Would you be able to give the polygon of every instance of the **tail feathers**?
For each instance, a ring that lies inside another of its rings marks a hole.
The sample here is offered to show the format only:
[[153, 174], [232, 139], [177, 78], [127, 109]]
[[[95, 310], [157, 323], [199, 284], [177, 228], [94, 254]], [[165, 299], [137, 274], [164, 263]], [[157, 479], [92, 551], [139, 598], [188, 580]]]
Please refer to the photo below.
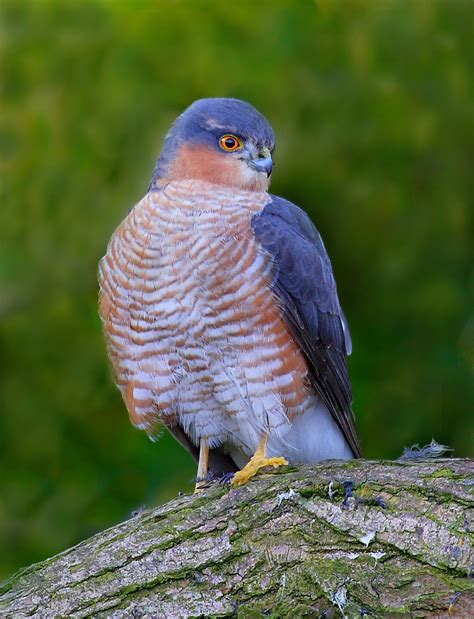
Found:
[[280, 445], [278, 440], [269, 439], [269, 456], [283, 455], [293, 463], [310, 463], [330, 459], [348, 460], [355, 457], [342, 431], [322, 400], [315, 398], [314, 405], [306, 412], [294, 420], [284, 438], [284, 445]]

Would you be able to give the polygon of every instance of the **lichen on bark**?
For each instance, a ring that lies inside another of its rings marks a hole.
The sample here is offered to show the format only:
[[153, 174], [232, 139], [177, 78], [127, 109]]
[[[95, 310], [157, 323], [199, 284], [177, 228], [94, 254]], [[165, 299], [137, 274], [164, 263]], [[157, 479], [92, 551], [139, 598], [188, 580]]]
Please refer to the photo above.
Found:
[[260, 475], [242, 488], [234, 489], [214, 483], [200, 495], [183, 496], [165, 505], [144, 512], [52, 558], [20, 571], [0, 587], [0, 617], [246, 617], [415, 616], [474, 616], [473, 543], [474, 460], [442, 459], [434, 461], [374, 462], [361, 460], [346, 463], [330, 462]]

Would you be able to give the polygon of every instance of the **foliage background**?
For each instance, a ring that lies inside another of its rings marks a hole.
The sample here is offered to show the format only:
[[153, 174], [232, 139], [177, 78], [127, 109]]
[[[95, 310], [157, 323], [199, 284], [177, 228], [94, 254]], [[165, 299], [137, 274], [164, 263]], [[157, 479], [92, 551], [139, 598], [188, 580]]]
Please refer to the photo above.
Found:
[[133, 508], [160, 503], [192, 487], [194, 464], [167, 434], [156, 445], [131, 427], [108, 368], [96, 306], [96, 265], [114, 228], [145, 191], [163, 135], [174, 117], [197, 97], [234, 96], [248, 99], [267, 115], [277, 131], [278, 143], [273, 189], [310, 211], [328, 246], [355, 344], [350, 363], [360, 432], [368, 458], [397, 457], [404, 446], [434, 438], [454, 447], [456, 455], [473, 455], [474, 435], [473, 405], [472, 216], [474, 143], [473, 38], [474, 4], [469, 0], [380, 0], [223, 2], [213, 1], [2, 1], [0, 8], [1, 97], [0, 356], [0, 577], [21, 565], [42, 559], [129, 515]]

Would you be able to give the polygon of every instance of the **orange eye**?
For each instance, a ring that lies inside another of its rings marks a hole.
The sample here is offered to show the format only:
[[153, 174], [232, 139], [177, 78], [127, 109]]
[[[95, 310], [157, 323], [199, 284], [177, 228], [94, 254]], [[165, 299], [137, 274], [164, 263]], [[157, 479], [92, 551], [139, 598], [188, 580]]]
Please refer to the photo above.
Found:
[[221, 137], [219, 141], [219, 144], [222, 149], [228, 152], [233, 152], [239, 150], [243, 145], [239, 138], [233, 135], [228, 134]]

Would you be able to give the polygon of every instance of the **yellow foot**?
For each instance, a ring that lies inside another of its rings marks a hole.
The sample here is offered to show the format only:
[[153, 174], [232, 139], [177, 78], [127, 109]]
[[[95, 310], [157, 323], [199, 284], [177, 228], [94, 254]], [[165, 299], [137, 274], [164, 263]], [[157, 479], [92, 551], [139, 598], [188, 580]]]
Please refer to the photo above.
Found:
[[277, 468], [281, 466], [288, 465], [288, 461], [283, 457], [272, 457], [270, 458], [262, 457], [256, 453], [242, 470], [238, 471], [234, 476], [231, 482], [233, 486], [244, 484], [257, 473], [259, 469], [270, 466], [274, 468]]

